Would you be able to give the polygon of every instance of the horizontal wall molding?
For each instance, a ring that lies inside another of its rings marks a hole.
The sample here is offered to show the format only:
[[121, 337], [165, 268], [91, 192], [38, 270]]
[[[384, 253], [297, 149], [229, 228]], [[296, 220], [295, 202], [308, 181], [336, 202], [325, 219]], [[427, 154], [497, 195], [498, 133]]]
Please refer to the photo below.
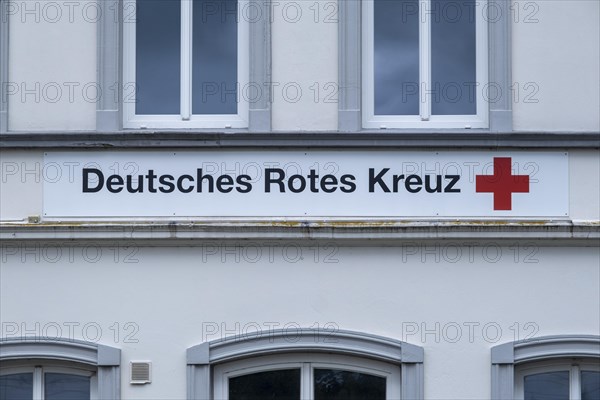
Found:
[[547, 132], [497, 133], [470, 131], [403, 131], [399, 132], [378, 130], [347, 133], [325, 132], [297, 133], [289, 132], [252, 133], [229, 130], [224, 132], [137, 131], [127, 132], [86, 132], [34, 133], [30, 132], [8, 133], [0, 135], [0, 149], [46, 149], [57, 148], [61, 149], [136, 148], [175, 148], [179, 147], [192, 148], [316, 148], [320, 147], [327, 148], [429, 148], [433, 147], [456, 148], [600, 148], [600, 134], [596, 132], [565, 132], [553, 133]]
[[600, 223], [594, 222], [512, 220], [508, 221], [485, 220], [481, 221], [431, 221], [383, 220], [345, 220], [335, 219], [316, 221], [281, 219], [264, 219], [262, 220], [166, 221], [78, 222], [44, 223], [34, 224], [13, 222], [0, 224], [0, 240], [71, 240], [75, 241], [96, 240], [182, 241], [187, 240], [271, 240], [275, 241], [294, 240], [324, 240], [357, 242], [364, 241], [391, 241], [462, 239], [478, 241], [493, 240], [521, 240], [536, 241], [563, 240], [569, 244], [596, 245], [600, 239]]

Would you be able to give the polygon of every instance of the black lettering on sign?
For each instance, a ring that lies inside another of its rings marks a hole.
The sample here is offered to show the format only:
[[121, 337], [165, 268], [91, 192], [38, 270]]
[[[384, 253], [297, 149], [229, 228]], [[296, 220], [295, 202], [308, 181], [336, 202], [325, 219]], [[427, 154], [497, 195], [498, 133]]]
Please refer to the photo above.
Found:
[[[82, 172], [83, 172], [83, 180], [82, 182], [83, 186], [82, 191], [85, 193], [95, 193], [99, 191], [103, 188], [104, 182], [104, 177], [103, 173], [99, 170], [94, 168], [84, 168]], [[93, 187], [89, 187], [90, 174], [95, 174], [98, 180], [97, 186]]]
[[379, 185], [379, 186], [385, 193], [389, 193], [390, 189], [383, 180], [383, 176], [389, 171], [389, 168], [383, 168], [379, 174], [375, 175], [375, 169], [370, 167], [369, 172], [369, 192], [371, 193], [375, 192], [375, 185]]
[[459, 181], [460, 177], [459, 175], [445, 175], [445, 179], [450, 180], [450, 181], [446, 186], [444, 189], [445, 194], [446, 193], [460, 193], [460, 188], [454, 188], [454, 187], [458, 181]]
[[[270, 194], [271, 190], [271, 186], [273, 183], [278, 185], [280, 194], [285, 192], [285, 185], [283, 181], [285, 174], [283, 170], [279, 168], [266, 168], [265, 171], [265, 192]], [[272, 177], [272, 174], [276, 174], [279, 176], [276, 178]]]

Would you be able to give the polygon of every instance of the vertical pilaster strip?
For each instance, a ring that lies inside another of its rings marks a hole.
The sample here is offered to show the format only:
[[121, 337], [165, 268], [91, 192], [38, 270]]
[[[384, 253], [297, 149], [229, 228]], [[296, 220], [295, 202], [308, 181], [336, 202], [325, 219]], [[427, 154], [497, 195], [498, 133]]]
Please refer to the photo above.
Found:
[[7, 96], [9, 73], [8, 75], [9, 61], [9, 21], [8, 8], [9, 4], [8, 0], [0, 0], [0, 133], [6, 133], [8, 130], [8, 94]]
[[120, 24], [122, 20], [122, 5], [121, 0], [98, 0], [97, 4], [102, 16], [97, 23], [97, 83], [102, 92], [96, 108], [96, 131], [118, 131], [121, 126], [119, 108], [122, 86], [120, 82]]
[[250, 0], [247, 14], [243, 14], [241, 18], [249, 18], [249, 23], [250, 35], [249, 70], [250, 88], [254, 87], [260, 90], [260, 95], [255, 99], [250, 99], [249, 108], [249, 130], [256, 132], [267, 132], [271, 131], [271, 55], [271, 10], [270, 3], [262, 0]]
[[187, 400], [211, 400], [211, 386], [210, 365], [206, 364], [192, 364], [187, 367], [188, 382], [187, 391]]
[[420, 400], [424, 399], [424, 370], [423, 363], [402, 363], [401, 378], [402, 382], [401, 386], [402, 400]]
[[111, 400], [120, 399], [120, 370], [119, 366], [98, 366], [98, 396], [99, 400]]
[[361, 0], [344, 0], [338, 2], [338, 33], [339, 37], [338, 42], [339, 46], [338, 53], [338, 130], [345, 132], [359, 131], [361, 127]]
[[492, 364], [491, 391], [491, 400], [514, 400], [514, 364]]
[[512, 78], [511, 67], [512, 63], [511, 40], [511, 2], [502, 0], [488, 0], [487, 14], [485, 17], [488, 22], [489, 50], [489, 81], [490, 93], [494, 93], [498, 89], [500, 92], [494, 102], [489, 102], [490, 126], [490, 131], [495, 132], [512, 132], [512, 99], [511, 92]]

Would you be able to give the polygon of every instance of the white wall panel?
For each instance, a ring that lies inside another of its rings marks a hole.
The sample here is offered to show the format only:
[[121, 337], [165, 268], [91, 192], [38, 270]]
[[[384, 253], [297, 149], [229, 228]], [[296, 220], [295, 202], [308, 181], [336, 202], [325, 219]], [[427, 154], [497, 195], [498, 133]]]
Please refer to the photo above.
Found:
[[544, 0], [532, 2], [520, 1], [512, 2], [513, 18], [513, 62], [514, 129], [530, 131], [600, 131], [600, 121], [598, 113], [600, 106], [600, 76], [599, 72], [600, 46], [599, 2], [582, 0], [563, 1]]
[[592, 150], [586, 151], [578, 152], [576, 157], [570, 157], [569, 171], [570, 177], [570, 215], [572, 220], [600, 220], [600, 189], [598, 183], [600, 180], [600, 155], [598, 151]]
[[[114, 15], [99, 16], [97, 2], [88, 0], [69, 2], [28, 1], [11, 2], [9, 29], [9, 69], [8, 116], [9, 130], [45, 131], [62, 130], [88, 130], [95, 129], [95, 117], [96, 101], [100, 95], [96, 83], [96, 21], [100, 18], [114, 18]], [[114, 95], [107, 87], [101, 95]]]
[[[14, 152], [2, 151], [0, 154], [0, 221], [15, 220], [21, 221], [26, 220], [28, 216], [40, 216], [42, 212], [43, 195], [42, 194], [43, 182], [44, 176], [54, 177], [54, 171], [44, 171], [42, 152], [30, 152], [18, 151]], [[49, 176], [50, 172], [53, 176]]]
[[338, 78], [337, 59], [337, 2], [322, 0], [317, 1], [279, 1], [273, 3], [272, 51], [273, 95], [274, 99], [272, 121], [274, 130], [289, 130], [296, 131], [309, 130], [316, 131], [337, 129], [337, 82]]

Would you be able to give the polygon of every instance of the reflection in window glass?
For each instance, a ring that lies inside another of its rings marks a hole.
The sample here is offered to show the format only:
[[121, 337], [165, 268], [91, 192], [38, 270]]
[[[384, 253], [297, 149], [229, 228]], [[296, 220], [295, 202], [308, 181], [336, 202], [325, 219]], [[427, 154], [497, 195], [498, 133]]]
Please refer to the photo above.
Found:
[[193, 53], [192, 114], [237, 114], [237, 0], [193, 0]]
[[90, 400], [90, 378], [85, 376], [57, 373], [46, 373], [44, 377], [44, 382], [45, 400]]
[[569, 400], [569, 371], [559, 371], [557, 372], [553, 372], [529, 375], [524, 378], [524, 400]]
[[261, 372], [234, 377], [229, 379], [229, 400], [265, 400], [269, 399], [280, 400], [300, 400], [300, 369], [291, 369], [289, 370], [281, 370]]
[[419, 115], [419, 0], [374, 0], [374, 91], [375, 115]]
[[0, 376], [0, 400], [31, 400], [33, 397], [33, 373], [20, 373], [16, 374], [4, 375]]
[[600, 400], [600, 372], [596, 371], [581, 371], [581, 400]]
[[177, 0], [137, 0], [136, 8], [136, 114], [180, 114], [180, 47], [181, 3]]
[[385, 378], [357, 372], [337, 370], [333, 369], [314, 369], [314, 388], [315, 400], [385, 400], [386, 396], [386, 380]]
[[450, 2], [446, 0], [431, 0], [431, 28], [432, 36], [431, 40], [432, 74], [432, 115], [476, 115], [476, 30], [475, 19], [476, 13], [474, 1], [462, 2]]

